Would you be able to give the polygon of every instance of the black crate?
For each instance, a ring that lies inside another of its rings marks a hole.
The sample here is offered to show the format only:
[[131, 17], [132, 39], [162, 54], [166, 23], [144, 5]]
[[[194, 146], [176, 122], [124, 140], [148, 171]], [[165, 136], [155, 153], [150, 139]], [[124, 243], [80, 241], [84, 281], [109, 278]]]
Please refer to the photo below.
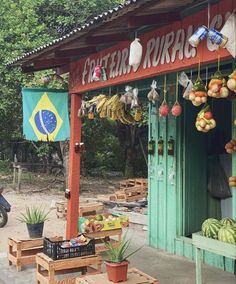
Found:
[[60, 246], [65, 242], [67, 242], [70, 240], [58, 241], [52, 241], [48, 238], [44, 238], [43, 251], [44, 255], [45, 254], [54, 260], [58, 260], [63, 259], [78, 257], [86, 256], [95, 254], [95, 239], [93, 239], [89, 238], [84, 235], [89, 240], [88, 244], [72, 247], [64, 248]]

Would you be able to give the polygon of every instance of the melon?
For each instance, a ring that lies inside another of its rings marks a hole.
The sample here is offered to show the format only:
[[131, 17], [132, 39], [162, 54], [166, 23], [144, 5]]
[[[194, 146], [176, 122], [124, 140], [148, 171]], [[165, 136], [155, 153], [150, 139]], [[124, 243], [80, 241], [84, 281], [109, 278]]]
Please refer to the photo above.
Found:
[[234, 219], [227, 217], [228, 218], [224, 218], [220, 220], [220, 223], [224, 226], [228, 226], [228, 225], [232, 226], [236, 225], [236, 221]]
[[208, 218], [210, 219], [205, 220], [202, 225], [202, 231], [203, 235], [209, 238], [212, 238], [217, 239], [218, 237], [218, 232], [222, 226], [218, 220], [213, 218]]
[[218, 233], [218, 238], [220, 241], [232, 244], [236, 244], [236, 227], [234, 226], [227, 225], [222, 227], [221, 227]]

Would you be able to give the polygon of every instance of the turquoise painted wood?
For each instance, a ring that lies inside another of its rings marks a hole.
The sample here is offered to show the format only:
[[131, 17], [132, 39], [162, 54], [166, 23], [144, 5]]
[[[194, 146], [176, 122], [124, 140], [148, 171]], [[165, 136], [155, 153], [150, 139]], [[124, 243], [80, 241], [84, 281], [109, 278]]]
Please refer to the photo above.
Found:
[[226, 243], [216, 240], [202, 236], [201, 233], [197, 232], [199, 233], [194, 233], [192, 237], [193, 241], [193, 245], [195, 246], [196, 258], [196, 284], [202, 284], [202, 268], [201, 270], [202, 262], [202, 251], [212, 252], [212, 253], [220, 255], [235, 260], [236, 258], [236, 247], [235, 245]]
[[[232, 216], [235, 220], [236, 219], [236, 187], [232, 188]], [[232, 175], [235, 176], [236, 176], [236, 156], [234, 153], [232, 156]], [[236, 118], [236, 102], [234, 101], [233, 100], [232, 107], [232, 123]], [[236, 139], [236, 124], [235, 126], [233, 122], [232, 125], [232, 138], [235, 139]]]
[[[171, 252], [175, 252], [175, 239], [177, 232], [177, 216], [180, 216], [177, 207], [177, 198], [180, 199], [179, 186], [180, 181], [182, 181], [178, 176], [180, 171], [177, 170], [180, 163], [179, 160], [179, 142], [177, 138], [177, 130], [181, 120], [174, 118], [171, 114], [166, 118], [160, 117], [158, 112], [153, 105], [150, 109], [149, 126], [149, 138], [155, 134], [156, 146], [161, 138], [164, 141], [163, 146], [164, 146], [163, 155], [158, 155], [157, 148], [154, 156], [149, 156], [149, 199], [150, 203], [149, 210], [149, 239], [150, 245], [164, 249]], [[168, 88], [167, 98], [169, 106], [173, 105], [175, 101], [175, 86], [176, 74], [172, 74], [167, 76]], [[174, 140], [174, 156], [168, 154], [168, 142], [171, 138]], [[164, 78], [162, 77], [158, 79], [158, 86], [163, 85]], [[155, 237], [152, 235], [156, 233]], [[163, 94], [161, 100], [163, 99]]]
[[[187, 257], [191, 259], [195, 259], [195, 252], [192, 242], [191, 235], [201, 229], [201, 225], [204, 220], [209, 217], [219, 217], [219, 203], [211, 204], [207, 190], [207, 135], [199, 132], [195, 128], [195, 122], [196, 116], [200, 109], [192, 106], [191, 102], [185, 100], [181, 102], [183, 106], [184, 112], [180, 118], [175, 119], [171, 114], [166, 118], [160, 118], [157, 110], [155, 106], [151, 107], [149, 113], [149, 137], [153, 137], [156, 142], [156, 147], [155, 154], [149, 158], [149, 245]], [[225, 121], [229, 121], [231, 103], [225, 100], [225, 105], [222, 105], [223, 100], [218, 100], [213, 104], [214, 112], [218, 113], [217, 122], [222, 129], [231, 137], [230, 123], [225, 124]], [[205, 250], [203, 253], [203, 261], [206, 263], [233, 273], [235, 265], [232, 260]], [[170, 74], [167, 79], [169, 86], [168, 101], [171, 106], [174, 103], [175, 83], [176, 74]], [[170, 137], [173, 137], [175, 144], [175, 156], [167, 155], [167, 142]], [[161, 137], [164, 141], [164, 155], [158, 155], [157, 144]], [[233, 202], [234, 218], [236, 213], [236, 189], [235, 187]], [[163, 85], [163, 77], [158, 77], [158, 86]], [[234, 168], [236, 176], [236, 154], [233, 159]], [[236, 108], [235, 106], [233, 116], [236, 117]], [[233, 130], [236, 139], [236, 126]]]

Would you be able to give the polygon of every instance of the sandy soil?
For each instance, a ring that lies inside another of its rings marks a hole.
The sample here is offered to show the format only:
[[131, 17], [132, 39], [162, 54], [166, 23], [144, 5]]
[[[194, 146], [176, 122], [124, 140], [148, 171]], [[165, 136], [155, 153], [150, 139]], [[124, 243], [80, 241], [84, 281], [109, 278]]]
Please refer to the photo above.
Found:
[[[7, 243], [8, 237], [16, 237], [20, 239], [28, 239], [28, 234], [26, 226], [27, 225], [17, 220], [20, 212], [24, 212], [26, 206], [33, 205], [42, 206], [50, 210], [49, 219], [44, 225], [44, 236], [48, 237], [51, 236], [61, 236], [65, 237], [66, 221], [61, 219], [58, 219], [56, 215], [56, 209], [51, 207], [56, 201], [65, 200], [63, 189], [62, 191], [63, 184], [59, 182], [50, 184], [54, 187], [48, 188], [45, 184], [45, 179], [43, 179], [40, 175], [33, 185], [26, 182], [23, 182], [21, 193], [17, 194], [11, 187], [10, 182], [7, 178], [4, 183], [5, 187], [4, 196], [12, 206], [11, 212], [8, 215], [9, 220], [5, 227], [0, 229], [0, 252], [7, 252]], [[94, 197], [98, 194], [112, 192], [113, 190], [112, 186], [116, 186], [118, 180], [105, 180], [97, 178], [81, 178], [81, 199]], [[38, 179], [42, 178], [42, 180]]]

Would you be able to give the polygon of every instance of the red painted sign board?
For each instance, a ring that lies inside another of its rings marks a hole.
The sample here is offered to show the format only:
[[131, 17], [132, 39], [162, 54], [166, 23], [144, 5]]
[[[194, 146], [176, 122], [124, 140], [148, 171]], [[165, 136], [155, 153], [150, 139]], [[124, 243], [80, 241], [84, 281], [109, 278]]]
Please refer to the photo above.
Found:
[[[218, 52], [223, 60], [233, 58], [226, 49], [222, 48], [218, 51], [215, 51], [211, 42], [205, 39], [199, 44], [197, 48], [193, 47], [189, 44], [188, 39], [200, 25], [208, 25], [208, 20], [210, 28], [221, 29], [227, 18], [236, 7], [235, 1], [229, 0], [223, 0], [216, 4], [210, 6], [210, 19], [208, 19], [208, 10], [207, 8], [185, 18], [181, 21], [177, 21], [172, 24], [147, 33], [139, 37], [143, 48], [142, 61], [136, 73], [128, 63], [130, 41], [126, 41], [109, 48], [105, 49], [86, 58], [71, 63], [70, 68], [70, 93], [82, 93], [87, 91], [124, 83], [145, 78], [156, 76], [163, 74], [196, 66], [200, 60], [203, 65], [217, 60]], [[93, 81], [92, 77], [93, 71], [96, 65], [101, 65], [105, 67], [108, 79], [107, 81]]]

